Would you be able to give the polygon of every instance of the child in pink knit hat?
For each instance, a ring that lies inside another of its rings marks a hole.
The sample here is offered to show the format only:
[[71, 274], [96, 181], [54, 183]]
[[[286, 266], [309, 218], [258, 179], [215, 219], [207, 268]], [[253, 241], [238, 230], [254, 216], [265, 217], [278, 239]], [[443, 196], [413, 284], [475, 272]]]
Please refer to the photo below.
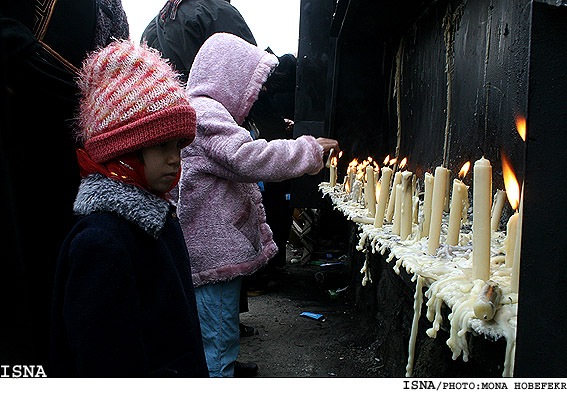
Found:
[[111, 377], [162, 376], [197, 377], [208, 376], [204, 355], [188, 256], [180, 227], [173, 207], [165, 197], [180, 178], [180, 150], [191, 142], [195, 137], [196, 117], [175, 74], [156, 52], [127, 41], [117, 41], [91, 54], [86, 60], [81, 71], [79, 84], [81, 91], [77, 137], [84, 147], [76, 152], [83, 177], [74, 205], [74, 213], [80, 217], [63, 244], [57, 266], [52, 310], [51, 361], [50, 376], [82, 376]]

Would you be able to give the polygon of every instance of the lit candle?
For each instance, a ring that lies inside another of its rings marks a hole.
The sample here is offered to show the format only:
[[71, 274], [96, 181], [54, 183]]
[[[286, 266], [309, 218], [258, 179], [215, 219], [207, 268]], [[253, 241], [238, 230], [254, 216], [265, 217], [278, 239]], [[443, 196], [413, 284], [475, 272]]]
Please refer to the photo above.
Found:
[[490, 253], [491, 231], [490, 217], [492, 202], [492, 167], [489, 160], [483, 157], [476, 161], [474, 166], [473, 187], [473, 272], [473, 280], [480, 279], [487, 281], [490, 276]]
[[429, 231], [431, 215], [431, 210], [433, 193], [434, 181], [434, 177], [430, 173], [426, 173], [424, 182], [425, 186], [425, 191], [423, 207], [423, 215], [424, 219], [421, 231], [421, 238], [425, 237], [429, 235]]
[[396, 201], [394, 211], [394, 216], [393, 220], [392, 233], [396, 235], [400, 235], [401, 220], [402, 202], [402, 187], [401, 183], [395, 186], [395, 197]]
[[452, 195], [451, 199], [449, 220], [448, 233], [446, 241], [446, 244], [454, 246], [458, 244], [459, 239], [462, 215], [462, 211], [465, 199], [468, 199], [467, 187], [461, 180], [455, 179], [453, 183]]
[[374, 217], [376, 213], [376, 196], [374, 174], [374, 169], [370, 164], [366, 168], [366, 174], [367, 178], [366, 189], [367, 207], [370, 213], [371, 217]]
[[512, 268], [511, 281], [511, 291], [517, 293], [519, 292], [520, 266], [521, 248], [522, 234], [523, 212], [524, 189], [522, 185], [522, 189], [521, 196], [519, 206], [519, 214], [516, 233], [516, 239], [514, 252], [514, 256]]
[[[512, 209], [517, 211], [508, 219], [506, 231], [505, 248], [506, 248], [505, 263], [506, 267], [512, 268], [514, 259], [519, 214], [517, 210], [519, 203], [520, 195], [520, 191], [518, 182], [511, 165], [504, 155], [502, 155], [502, 164], [504, 183], [506, 191], [505, 193]], [[495, 220], [493, 216], [492, 224], [494, 225]], [[494, 226], [492, 228], [494, 232]], [[494, 208], [496, 205], [495, 201]]]
[[499, 224], [501, 218], [502, 212], [506, 197], [506, 193], [501, 190], [497, 190], [494, 197], [494, 202], [492, 206], [491, 217], [491, 231], [494, 232], [498, 230]]
[[445, 167], [438, 166], [435, 171], [433, 192], [431, 210], [430, 226], [428, 244], [428, 255], [436, 255], [439, 244], [441, 226], [446, 194], [446, 186], [448, 174], [448, 171]]
[[509, 219], [507, 225], [505, 244], [506, 251], [505, 260], [505, 267], [511, 268], [513, 265], [517, 233], [519, 213], [515, 212]]
[[378, 228], [382, 227], [384, 219], [384, 215], [386, 207], [387, 202], [389, 197], [389, 189], [392, 172], [392, 169], [388, 167], [382, 167], [382, 174], [380, 182], [380, 193], [378, 201], [376, 208], [376, 213], [375, 217], [374, 226]]
[[327, 157], [326, 167], [329, 168], [330, 168], [331, 162], [331, 160], [333, 156], [334, 152], [334, 148], [331, 148], [329, 152], [328, 159]]
[[386, 220], [387, 222], [391, 222], [394, 215], [394, 211], [396, 203], [396, 195], [395, 191], [396, 186], [400, 184], [401, 180], [401, 171], [400, 173], [399, 171], [395, 173], [394, 180], [392, 186], [392, 190], [389, 199], [387, 212], [386, 216]]
[[355, 178], [355, 169], [354, 167], [349, 165], [347, 179], [348, 190], [351, 191], [352, 191]]
[[401, 213], [400, 232], [401, 240], [406, 240], [412, 231], [413, 215], [413, 203], [412, 172], [408, 171], [404, 171], [402, 174], [401, 189]]
[[337, 177], [337, 159], [338, 158], [334, 157], [331, 159], [330, 170], [330, 187], [334, 187], [336, 185]]

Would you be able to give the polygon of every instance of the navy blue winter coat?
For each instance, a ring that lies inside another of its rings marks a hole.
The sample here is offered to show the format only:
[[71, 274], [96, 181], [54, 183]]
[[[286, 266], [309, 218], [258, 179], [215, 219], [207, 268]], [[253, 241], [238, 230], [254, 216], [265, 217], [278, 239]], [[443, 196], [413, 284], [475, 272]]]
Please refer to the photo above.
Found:
[[180, 227], [171, 205], [138, 187], [115, 181], [97, 174], [83, 179], [74, 207], [75, 214], [82, 215], [64, 242], [57, 265], [52, 312], [51, 361], [49, 376], [79, 376], [120, 377], [155, 376], [206, 377], [208, 373], [204, 354], [188, 256]]

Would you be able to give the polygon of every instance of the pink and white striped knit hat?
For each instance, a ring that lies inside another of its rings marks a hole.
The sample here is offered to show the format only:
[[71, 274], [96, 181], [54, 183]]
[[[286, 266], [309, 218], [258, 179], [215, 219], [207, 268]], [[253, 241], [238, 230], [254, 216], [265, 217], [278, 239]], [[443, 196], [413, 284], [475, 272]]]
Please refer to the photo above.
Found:
[[194, 140], [196, 125], [196, 116], [175, 73], [167, 62], [162, 59], [157, 51], [144, 46], [139, 46], [130, 41], [116, 41], [107, 46], [94, 52], [84, 61], [78, 83], [81, 93], [78, 119], [79, 127], [77, 138], [94, 162], [103, 163], [120, 156], [140, 149], [178, 138], [186, 139], [186, 145]]

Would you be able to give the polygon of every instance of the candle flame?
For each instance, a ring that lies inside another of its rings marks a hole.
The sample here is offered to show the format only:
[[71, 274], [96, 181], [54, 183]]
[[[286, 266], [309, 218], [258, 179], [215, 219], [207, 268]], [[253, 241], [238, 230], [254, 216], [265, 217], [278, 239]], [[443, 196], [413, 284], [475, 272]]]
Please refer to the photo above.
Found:
[[388, 164], [390, 160], [390, 155], [387, 155], [383, 162], [385, 164], [383, 165], [388, 165]]
[[380, 169], [379, 165], [375, 162], [374, 163], [374, 170], [377, 172], [381, 171], [380, 170]]
[[522, 115], [518, 114], [516, 117], [516, 123], [517, 131], [524, 142], [526, 139], [526, 118]]
[[504, 155], [502, 155], [502, 164], [504, 181], [506, 193], [511, 206], [515, 210], [519, 206], [520, 191], [519, 184], [516, 177], [511, 165]]
[[358, 166], [358, 162], [356, 158], [354, 159], [350, 162], [348, 166], [350, 170], [351, 167], [352, 168], [356, 168]]
[[400, 161], [399, 169], [401, 169], [405, 167], [407, 163], [407, 158], [405, 157], [406, 158], [402, 159], [401, 163]]
[[397, 162], [397, 158], [394, 158], [389, 161], [389, 165], [391, 166]]
[[333, 166], [337, 166], [337, 157], [332, 157], [330, 163]]
[[464, 178], [467, 174], [470, 168], [471, 163], [469, 162], [471, 161], [467, 161], [461, 168], [458, 175], [459, 175], [460, 178]]

